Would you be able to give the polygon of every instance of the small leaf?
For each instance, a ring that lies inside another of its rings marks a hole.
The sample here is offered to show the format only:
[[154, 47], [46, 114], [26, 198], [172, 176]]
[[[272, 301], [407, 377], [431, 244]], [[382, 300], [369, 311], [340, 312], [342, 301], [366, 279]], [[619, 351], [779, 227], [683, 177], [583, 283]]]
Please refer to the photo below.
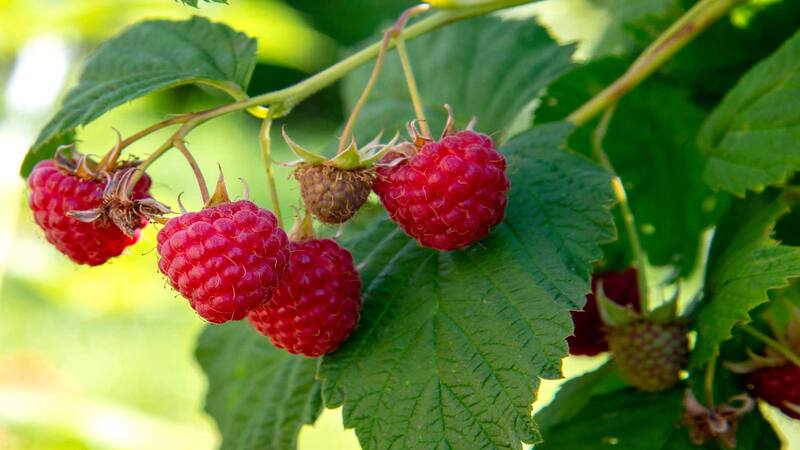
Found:
[[773, 227], [777, 220], [788, 211], [788, 206], [771, 191], [761, 195], [752, 195], [735, 203], [719, 224], [712, 244], [706, 280], [705, 298], [700, 307], [696, 323], [698, 337], [693, 356], [693, 365], [698, 368], [709, 361], [713, 355], [718, 354], [720, 345], [732, 336], [731, 330], [738, 323], [745, 323], [751, 320], [749, 312], [759, 305], [768, 301], [767, 291], [787, 286], [789, 278], [800, 276], [800, 247], [783, 246], [771, 238]]
[[260, 335], [245, 322], [230, 322], [223, 325], [211, 325], [206, 327], [199, 339], [196, 357], [207, 376], [209, 384], [205, 409], [215, 420], [222, 436], [221, 450], [257, 449], [262, 450], [296, 450], [298, 433], [303, 425], [312, 424], [321, 412], [322, 406], [319, 383], [315, 379], [317, 360], [289, 354], [272, 346], [266, 337]]
[[133, 26], [99, 47], [89, 60], [80, 78], [78, 85], [69, 91], [60, 109], [40, 133], [27, 155], [20, 171], [25, 177], [38, 161], [52, 157], [55, 142], [65, 142], [65, 137], [73, 134], [77, 127], [90, 123], [108, 111], [125, 103], [155, 91], [192, 83], [214, 87], [236, 98], [243, 98], [256, 62], [256, 41], [222, 24], [213, 23], [204, 18], [194, 17], [190, 20], [178, 22], [163, 20], [146, 21]]
[[728, 94], [707, 120], [699, 136], [700, 148], [709, 155], [704, 176], [708, 184], [716, 189], [727, 191], [741, 197], [749, 190], [759, 192], [767, 186], [781, 184], [800, 168], [800, 108], [796, 107], [800, 99], [800, 92], [796, 87], [800, 79], [800, 33], [797, 33], [773, 54], [751, 69]]
[[559, 378], [561, 359], [568, 354], [565, 339], [573, 330], [568, 310], [582, 307], [589, 288], [592, 261], [600, 256], [598, 243], [614, 237], [608, 206], [612, 203], [609, 174], [581, 157], [563, 150], [563, 143], [572, 127], [563, 123], [533, 129], [513, 139], [503, 149], [509, 161], [512, 185], [506, 219], [488, 237], [463, 251], [441, 252], [421, 248], [389, 221], [379, 221], [348, 245], [359, 264], [364, 289], [362, 321], [354, 334], [339, 351], [325, 357], [319, 370], [327, 406], [344, 405], [344, 425], [354, 427], [364, 449], [491, 448], [521, 449], [521, 442], [536, 442], [539, 436], [531, 418], [531, 406], [540, 378]]

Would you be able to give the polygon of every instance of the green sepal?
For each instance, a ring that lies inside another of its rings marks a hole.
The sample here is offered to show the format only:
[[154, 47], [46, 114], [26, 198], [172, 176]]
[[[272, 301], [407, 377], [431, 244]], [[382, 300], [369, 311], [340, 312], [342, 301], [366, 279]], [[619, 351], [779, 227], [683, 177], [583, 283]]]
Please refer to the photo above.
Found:
[[646, 315], [655, 322], [662, 323], [669, 323], [674, 322], [677, 316], [677, 299], [673, 299], [663, 304], [656, 308], [651, 312]]
[[282, 133], [283, 137], [287, 144], [296, 156], [297, 155], [304, 162], [313, 165], [320, 165], [328, 161], [325, 157], [316, 154], [307, 150], [292, 140], [286, 132], [285, 127], [282, 127]]
[[619, 304], [608, 298], [605, 293], [601, 281], [598, 285], [597, 292], [595, 296], [598, 304], [598, 309], [604, 324], [610, 327], [616, 327], [631, 323], [637, 320], [641, 317], [634, 309], [629, 306], [624, 306]]
[[334, 158], [330, 160], [330, 165], [342, 170], [353, 170], [361, 167], [361, 157], [354, 137], [349, 146], [343, 151], [337, 154]]

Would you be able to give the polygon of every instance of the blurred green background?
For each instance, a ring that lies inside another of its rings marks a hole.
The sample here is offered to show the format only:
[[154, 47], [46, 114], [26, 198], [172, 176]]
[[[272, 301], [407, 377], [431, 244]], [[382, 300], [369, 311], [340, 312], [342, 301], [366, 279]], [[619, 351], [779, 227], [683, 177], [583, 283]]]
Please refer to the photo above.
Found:
[[[27, 211], [24, 183], [16, 173], [22, 157], [67, 88], [73, 84], [88, 53], [105, 38], [141, 19], [156, 17], [185, 18], [197, 13], [228, 24], [259, 39], [259, 62], [250, 90], [256, 94], [291, 84], [337, 60], [343, 50], [370, 35], [411, 2], [402, 0], [317, 0], [281, 1], [231, 0], [232, 5], [204, 4], [197, 10], [166, 0], [0, 0], [0, 204], [4, 205], [0, 214], [0, 449], [212, 449], [218, 445], [218, 434], [212, 420], [202, 412], [205, 380], [193, 358], [194, 342], [203, 324], [158, 274], [154, 227], [149, 227], [138, 244], [110, 263], [97, 268], [76, 267], [46, 243]], [[232, 192], [238, 196], [237, 178], [247, 179], [256, 203], [269, 205], [257, 141], [258, 121], [242, 114], [228, 116], [199, 128], [188, 140], [208, 178], [214, 177], [218, 162], [225, 170]], [[563, 42], [580, 39], [579, 59], [628, 45], [602, 2], [586, 0], [551, 0], [513, 12], [519, 15], [537, 14]], [[118, 109], [82, 130], [80, 148], [86, 153], [101, 154], [114, 143], [114, 127], [125, 136], [173, 113], [209, 107], [224, 100], [192, 87], [156, 94]], [[334, 137], [344, 114], [336, 85], [313, 97], [273, 129], [276, 161], [292, 159], [277, 133], [284, 123], [296, 141], [307, 147], [326, 147]], [[190, 210], [200, 206], [196, 183], [182, 158], [170, 153], [152, 168], [155, 196], [174, 207], [179, 193]], [[300, 437], [300, 449], [358, 449], [353, 431], [342, 429], [339, 411], [326, 411], [314, 427], [306, 427]], [[284, 215], [291, 217], [298, 204], [298, 191], [287, 170], [279, 167], [277, 174]], [[601, 361], [571, 357], [564, 365], [567, 376], [595, 367]], [[132, 146], [132, 154], [148, 155], [166, 136], [158, 133]], [[536, 408], [548, 403], [559, 381], [544, 381]], [[785, 428], [787, 420], [771, 413]]]

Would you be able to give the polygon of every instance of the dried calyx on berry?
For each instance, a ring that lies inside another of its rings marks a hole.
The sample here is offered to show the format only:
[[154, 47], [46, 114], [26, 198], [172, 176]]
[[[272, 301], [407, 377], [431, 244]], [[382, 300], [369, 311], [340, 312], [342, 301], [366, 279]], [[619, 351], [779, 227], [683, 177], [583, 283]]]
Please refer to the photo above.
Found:
[[316, 218], [326, 224], [341, 224], [352, 217], [366, 201], [372, 189], [375, 176], [374, 165], [396, 142], [397, 137], [387, 144], [380, 144], [380, 135], [361, 149], [354, 140], [331, 160], [316, 154], [302, 147], [291, 139], [284, 129], [283, 136], [287, 144], [300, 159], [286, 165], [295, 166], [294, 177], [300, 184], [302, 197], [307, 210]]
[[[120, 147], [119, 139], [117, 145], [96, 163], [87, 156], [74, 152], [56, 151], [55, 162], [58, 167], [86, 181], [96, 181], [105, 183], [102, 195], [102, 203], [90, 209], [68, 211], [67, 215], [76, 220], [87, 223], [98, 222], [102, 224], [111, 222], [126, 235], [132, 237], [151, 219], [158, 219], [171, 212], [169, 207], [157, 201], [148, 195], [144, 196], [128, 192], [131, 178], [138, 169], [138, 160], [119, 161]], [[149, 179], [144, 182], [149, 187], [150, 183]]]
[[230, 201], [221, 172], [216, 191], [201, 211], [185, 212], [179, 216], [171, 218], [159, 232], [157, 244], [160, 271], [167, 276], [172, 286], [185, 298], [201, 317], [213, 324], [242, 319], [254, 308], [269, 301], [288, 267], [289, 257], [288, 239], [284, 231], [280, 229], [275, 215], [247, 200], [247, 186], [244, 200]]
[[638, 314], [630, 305], [622, 306], [610, 300], [605, 294], [601, 284], [597, 297], [601, 317], [608, 328], [608, 342], [612, 357], [627, 381], [636, 388], [645, 391], [661, 391], [673, 386], [680, 378], [680, 373], [685, 367], [688, 361], [689, 353], [687, 334], [689, 328], [677, 317], [677, 295], [653, 311]]
[[763, 354], [758, 354], [748, 349], [749, 360], [724, 363], [732, 372], [744, 374], [746, 385], [753, 395], [780, 409], [786, 415], [796, 419], [800, 419], [800, 367], [796, 363], [800, 358], [788, 358], [786, 352], [790, 352], [789, 356], [800, 356], [800, 311], [797, 307], [791, 306], [789, 320], [785, 327], [781, 327], [773, 320], [768, 320], [774, 338], [782, 348], [778, 349], [769, 345], [764, 349]]
[[140, 230], [146, 226], [150, 217], [169, 211], [167, 207], [153, 200], [149, 193], [151, 182], [149, 177], [143, 175], [130, 192], [126, 190], [130, 175], [137, 169], [136, 161], [119, 161], [120, 148], [119, 143], [98, 162], [76, 151], [70, 146], [59, 147], [53, 159], [41, 161], [34, 167], [27, 181], [30, 189], [29, 205], [33, 213], [35, 222], [42, 228], [48, 241], [75, 262], [94, 266], [102, 264], [112, 257], [120, 255], [124, 249], [138, 240]]
[[747, 394], [740, 394], [732, 397], [725, 403], [704, 407], [695, 397], [691, 389], [686, 389], [684, 399], [684, 410], [683, 423], [688, 428], [690, 441], [695, 445], [703, 445], [708, 442], [715, 439], [719, 441], [721, 445], [728, 449], [736, 449], [736, 434], [740, 418], [745, 414], [753, 410], [755, 403]]
[[382, 160], [377, 171], [374, 189], [391, 218], [423, 246], [440, 250], [452, 250], [465, 247], [488, 235], [491, 229], [503, 220], [510, 183], [506, 173], [506, 160], [496, 149], [493, 141], [489, 136], [473, 131], [474, 119], [464, 131], [455, 131], [452, 112], [447, 104], [448, 121], [440, 139], [436, 141], [419, 133], [413, 121], [409, 124], [410, 142], [396, 146]]

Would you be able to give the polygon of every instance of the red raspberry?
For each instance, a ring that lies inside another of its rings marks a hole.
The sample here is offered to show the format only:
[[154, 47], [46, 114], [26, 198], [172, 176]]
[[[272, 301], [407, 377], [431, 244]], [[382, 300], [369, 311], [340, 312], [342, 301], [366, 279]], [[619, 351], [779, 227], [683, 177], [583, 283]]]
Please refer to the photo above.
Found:
[[[135, 243], [140, 235], [137, 229], [133, 236], [127, 236], [114, 224], [106, 220], [99, 220], [89, 223], [83, 222], [67, 216], [67, 212], [89, 210], [100, 207], [103, 203], [103, 193], [107, 182], [99, 179], [82, 179], [58, 167], [53, 160], [40, 161], [35, 167], [28, 178], [30, 193], [28, 202], [33, 214], [35, 222], [43, 229], [47, 240], [76, 263], [94, 266], [102, 264], [111, 258], [120, 255], [125, 248]], [[135, 200], [149, 197], [148, 193], [151, 183], [149, 177], [143, 176], [137, 184], [131, 196]], [[142, 218], [140, 229], [147, 225], [147, 218]]]
[[568, 337], [569, 351], [571, 355], [582, 355], [593, 356], [609, 350], [605, 334], [605, 327], [600, 316], [595, 295], [597, 291], [599, 282], [602, 281], [603, 290], [607, 297], [621, 305], [632, 305], [636, 311], [640, 311], [637, 272], [635, 268], [629, 268], [622, 272], [611, 271], [601, 275], [595, 275], [592, 279], [592, 292], [586, 296], [586, 304], [583, 310], [571, 312], [575, 328], [573, 335]]
[[748, 386], [755, 396], [778, 408], [787, 415], [796, 419], [800, 419], [800, 367], [793, 364], [788, 363], [778, 367], [767, 367], [756, 370], [747, 374], [745, 379]]
[[257, 330], [269, 338], [273, 344], [294, 354], [302, 354], [308, 357], [315, 357], [335, 351], [350, 335], [359, 320], [361, 283], [350, 253], [331, 239], [312, 239], [291, 243], [291, 267], [270, 301], [252, 310], [248, 318]]
[[[504, 157], [497, 151], [491, 138], [483, 134], [467, 130], [444, 137], [440, 142], [430, 142], [421, 147], [410, 159], [395, 166], [378, 167], [374, 189], [393, 220], [399, 224], [405, 232], [416, 239], [421, 245], [441, 250], [451, 250], [466, 246], [488, 235], [491, 228], [503, 220], [509, 186]], [[401, 156], [396, 152], [385, 157], [384, 162], [389, 162]]]
[[196, 212], [187, 213], [171, 219], [158, 234], [157, 250], [160, 257], [159, 268], [169, 279], [173, 287], [185, 297], [200, 316], [212, 323], [223, 323], [230, 320], [240, 320], [252, 309], [268, 300], [285, 272], [289, 259], [288, 240], [285, 232], [278, 227], [276, 217], [269, 211], [259, 208], [251, 202], [243, 200], [231, 203], [224, 203]]

